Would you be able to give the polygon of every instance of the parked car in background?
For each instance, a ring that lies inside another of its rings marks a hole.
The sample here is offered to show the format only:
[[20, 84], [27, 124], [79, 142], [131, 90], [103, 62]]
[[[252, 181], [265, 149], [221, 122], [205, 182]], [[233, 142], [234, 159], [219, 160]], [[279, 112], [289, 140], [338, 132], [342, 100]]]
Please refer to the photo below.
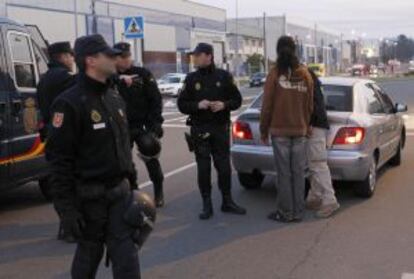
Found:
[[253, 74], [250, 78], [249, 83], [250, 87], [259, 87], [264, 85], [266, 78], [266, 73], [262, 72], [260, 72]]
[[162, 95], [167, 95], [175, 97], [179, 96], [178, 95], [181, 91], [183, 87], [185, 78], [186, 78], [186, 75], [181, 73], [171, 73], [164, 75], [162, 78], [157, 81], [159, 89]]
[[44, 143], [41, 142], [38, 131], [42, 124], [36, 96], [36, 86], [41, 74], [46, 73], [48, 60], [45, 51], [47, 45], [36, 26], [26, 26], [7, 19], [0, 17], [0, 187], [1, 191], [13, 189], [31, 181], [39, 181], [40, 188], [47, 198], [51, 197], [50, 186], [46, 180], [47, 168], [44, 153]]
[[[377, 170], [387, 163], [396, 166], [401, 164], [402, 151], [405, 145], [406, 137], [406, 131], [401, 113], [406, 112], [408, 107], [400, 104], [393, 104], [390, 98], [382, 88], [373, 81], [355, 78], [322, 78], [323, 92], [327, 107], [330, 126], [327, 143], [329, 157], [328, 162], [334, 181], [353, 181], [357, 195], [364, 197], [371, 197], [375, 190], [377, 179]], [[262, 100], [261, 94], [249, 108], [237, 118], [232, 127], [233, 141], [231, 151], [234, 168], [237, 172], [241, 185], [248, 189], [260, 187], [265, 175], [275, 174], [273, 151], [271, 145], [263, 145], [260, 139], [259, 123]]]
[[409, 70], [408, 68], [409, 73], [410, 73], [414, 74], [414, 60], [413, 60], [409, 62]]

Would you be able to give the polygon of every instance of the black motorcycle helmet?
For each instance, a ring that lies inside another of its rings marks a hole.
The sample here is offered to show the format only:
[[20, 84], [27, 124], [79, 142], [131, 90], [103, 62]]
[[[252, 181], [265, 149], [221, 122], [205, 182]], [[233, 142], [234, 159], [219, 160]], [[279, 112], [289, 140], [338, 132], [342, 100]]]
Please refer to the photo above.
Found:
[[154, 134], [150, 133], [146, 133], [142, 135], [137, 139], [137, 145], [139, 153], [139, 156], [144, 160], [148, 160], [156, 158], [158, 158], [160, 154], [161, 150], [161, 143], [160, 141]]

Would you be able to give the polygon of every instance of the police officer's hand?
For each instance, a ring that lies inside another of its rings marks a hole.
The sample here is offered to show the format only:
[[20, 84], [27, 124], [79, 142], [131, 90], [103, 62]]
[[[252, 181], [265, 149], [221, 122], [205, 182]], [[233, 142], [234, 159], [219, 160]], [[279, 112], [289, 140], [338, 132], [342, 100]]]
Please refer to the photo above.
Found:
[[120, 75], [120, 77], [119, 78], [125, 83], [127, 87], [131, 87], [134, 81], [134, 77], [135, 78], [139, 75]]
[[156, 137], [161, 138], [163, 137], [164, 133], [164, 131], [161, 124], [157, 124], [155, 125], [151, 128], [151, 132], [155, 134]]
[[206, 100], [203, 100], [198, 103], [198, 108], [201, 110], [206, 110], [210, 108], [210, 101]]
[[214, 101], [216, 102], [211, 102], [210, 104], [210, 108], [213, 112], [217, 112], [221, 111], [225, 109], [225, 104], [223, 102], [219, 101]]
[[62, 223], [63, 229], [65, 233], [73, 235], [74, 237], [78, 239], [82, 237], [82, 231], [85, 227], [85, 223], [82, 216], [79, 212], [75, 211], [70, 211], [72, 212], [66, 212], [62, 217]]

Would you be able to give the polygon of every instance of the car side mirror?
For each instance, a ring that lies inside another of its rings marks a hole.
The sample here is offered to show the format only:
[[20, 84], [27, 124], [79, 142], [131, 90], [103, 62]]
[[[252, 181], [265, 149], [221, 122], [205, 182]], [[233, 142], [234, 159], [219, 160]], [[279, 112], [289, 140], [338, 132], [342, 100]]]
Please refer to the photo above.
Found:
[[396, 113], [400, 113], [407, 112], [408, 110], [408, 109], [407, 105], [405, 105], [397, 103], [395, 106], [395, 111]]

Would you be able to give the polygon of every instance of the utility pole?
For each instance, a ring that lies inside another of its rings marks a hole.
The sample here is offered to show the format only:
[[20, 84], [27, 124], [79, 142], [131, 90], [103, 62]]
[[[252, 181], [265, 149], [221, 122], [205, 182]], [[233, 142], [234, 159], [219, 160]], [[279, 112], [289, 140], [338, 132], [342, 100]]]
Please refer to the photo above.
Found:
[[238, 0], [235, 0], [236, 8], [236, 42], [235, 59], [235, 76], [238, 77], [239, 77], [239, 20], [238, 15], [239, 17], [238, 10]]
[[97, 28], [97, 21], [95, 5], [96, 5], [96, 0], [92, 0], [91, 4], [92, 16], [92, 34], [94, 34], [98, 33]]
[[267, 49], [267, 45], [266, 28], [266, 12], [264, 12], [263, 15], [263, 37], [264, 55], [264, 63], [265, 71], [267, 74], [268, 70], [268, 64]]
[[73, 0], [74, 6], [75, 23], [75, 35], [77, 39], [79, 37], [78, 30], [78, 15], [77, 4], [77, 0]]

